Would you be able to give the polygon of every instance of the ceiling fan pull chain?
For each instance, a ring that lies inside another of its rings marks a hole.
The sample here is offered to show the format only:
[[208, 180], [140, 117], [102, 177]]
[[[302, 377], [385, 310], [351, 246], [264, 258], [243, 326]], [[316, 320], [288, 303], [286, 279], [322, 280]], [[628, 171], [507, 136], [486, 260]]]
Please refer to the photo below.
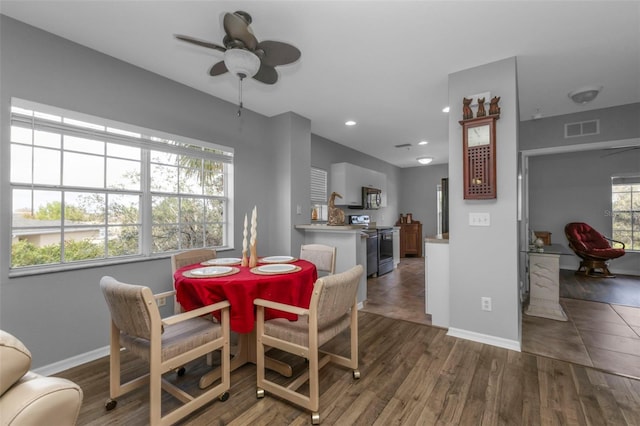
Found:
[[242, 95], [242, 87], [243, 77], [241, 76], [239, 76], [239, 108], [237, 112], [237, 116], [240, 117], [241, 117], [241, 113], [243, 108]]

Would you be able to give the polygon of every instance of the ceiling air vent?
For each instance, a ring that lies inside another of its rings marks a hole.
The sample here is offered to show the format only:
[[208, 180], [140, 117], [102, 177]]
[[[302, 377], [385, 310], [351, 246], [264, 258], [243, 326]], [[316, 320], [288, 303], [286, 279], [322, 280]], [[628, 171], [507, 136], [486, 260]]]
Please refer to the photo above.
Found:
[[403, 144], [395, 145], [396, 148], [408, 148], [412, 145], [410, 143], [407, 143]]
[[565, 138], [579, 137], [583, 136], [599, 134], [599, 121], [597, 118], [596, 120], [582, 121], [584, 122], [566, 123], [565, 126]]

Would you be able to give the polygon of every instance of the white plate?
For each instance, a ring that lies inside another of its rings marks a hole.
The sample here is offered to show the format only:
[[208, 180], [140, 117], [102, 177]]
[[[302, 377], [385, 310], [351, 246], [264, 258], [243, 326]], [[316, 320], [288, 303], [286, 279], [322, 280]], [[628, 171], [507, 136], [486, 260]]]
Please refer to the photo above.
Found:
[[215, 258], [202, 262], [203, 265], [232, 265], [236, 264], [241, 263], [242, 260], [239, 258]]
[[193, 269], [189, 271], [192, 275], [197, 276], [213, 276], [225, 274], [230, 272], [234, 269], [230, 267], [205, 267]]
[[265, 273], [280, 273], [289, 272], [297, 268], [295, 265], [287, 264], [273, 264], [269, 265], [264, 265], [257, 267], [258, 271]]
[[289, 262], [295, 259], [291, 256], [268, 256], [270, 257], [265, 257], [261, 259], [261, 262], [266, 263], [278, 263]]

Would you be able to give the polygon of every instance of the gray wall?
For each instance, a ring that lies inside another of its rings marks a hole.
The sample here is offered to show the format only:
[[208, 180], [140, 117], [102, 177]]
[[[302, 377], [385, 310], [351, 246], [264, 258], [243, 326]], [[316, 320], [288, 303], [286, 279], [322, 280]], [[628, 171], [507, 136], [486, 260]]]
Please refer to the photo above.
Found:
[[[458, 111], [464, 96], [490, 91], [493, 96], [500, 96], [501, 116], [497, 123], [497, 200], [463, 200], [462, 127], [458, 122], [461, 118], [457, 113], [450, 113], [449, 126], [450, 255], [450, 327], [480, 336], [484, 335], [516, 345], [520, 341], [518, 286], [518, 237], [517, 204], [518, 105], [516, 58], [511, 58], [459, 72], [449, 75], [449, 103], [452, 111]], [[490, 214], [491, 227], [472, 227], [468, 225], [468, 215], [473, 212], [485, 212]], [[481, 311], [481, 297], [492, 297], [493, 312]]]
[[[640, 137], [640, 103], [586, 111], [579, 113], [556, 116], [537, 120], [521, 121], [519, 131], [519, 141], [520, 151], [554, 147], [589, 144], [599, 142], [632, 139]], [[600, 134], [564, 139], [564, 124], [591, 120], [600, 119]]]
[[[529, 219], [531, 228], [535, 230], [546, 230], [552, 232], [552, 242], [562, 244], [567, 248], [567, 241], [564, 232], [564, 226], [570, 222], [586, 222], [608, 237], [612, 236], [611, 199], [611, 177], [618, 174], [640, 173], [640, 148], [632, 150], [617, 149], [597, 150], [530, 157], [529, 162]], [[640, 252], [627, 252], [623, 258], [612, 261], [611, 270], [618, 273], [640, 275]], [[577, 269], [580, 260], [576, 255], [561, 256], [561, 267], [565, 269]]]
[[413, 219], [421, 222], [423, 230], [423, 237], [436, 235], [437, 231], [437, 185], [441, 184], [441, 179], [448, 177], [448, 164], [439, 164], [401, 169], [400, 175], [400, 179], [403, 183], [400, 188], [401, 210], [402, 214], [412, 213]]
[[[109, 315], [97, 285], [101, 276], [110, 275], [131, 282], [149, 285], [155, 291], [167, 290], [172, 286], [170, 263], [168, 258], [48, 274], [9, 278], [10, 223], [8, 146], [10, 130], [8, 121], [12, 96], [170, 133], [233, 147], [235, 151], [235, 204], [234, 221], [235, 249], [225, 255], [239, 256], [242, 243], [243, 218], [256, 204], [263, 215], [258, 215], [258, 253], [268, 253], [272, 243], [280, 250], [290, 250], [291, 238], [282, 245], [280, 233], [269, 230], [273, 220], [268, 214], [282, 187], [299, 201], [309, 189], [294, 189], [292, 182], [308, 178], [309, 168], [292, 166], [282, 170], [274, 166], [280, 140], [273, 137], [284, 135], [284, 142], [296, 146], [294, 155], [287, 160], [293, 164], [298, 156], [310, 151], [310, 137], [306, 120], [294, 115], [283, 126], [281, 117], [270, 119], [247, 110], [238, 119], [236, 106], [6, 17], [0, 15], [0, 88], [0, 141], [0, 327], [18, 336], [33, 353], [33, 367], [40, 367], [103, 347], [108, 344]], [[277, 221], [291, 225], [294, 219], [289, 208], [279, 213]], [[301, 178], [290, 173], [304, 173]]]

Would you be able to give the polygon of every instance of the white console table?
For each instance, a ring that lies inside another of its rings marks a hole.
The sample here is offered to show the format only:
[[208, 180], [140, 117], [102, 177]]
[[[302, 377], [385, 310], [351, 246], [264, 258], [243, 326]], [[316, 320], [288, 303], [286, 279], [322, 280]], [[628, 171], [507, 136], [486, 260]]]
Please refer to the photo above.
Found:
[[568, 321], [567, 316], [559, 302], [559, 260], [561, 255], [571, 254], [561, 245], [557, 244], [543, 247], [543, 252], [539, 252], [532, 250], [528, 252], [529, 274], [530, 293], [529, 304], [525, 311], [527, 315], [547, 318], [562, 321]]

